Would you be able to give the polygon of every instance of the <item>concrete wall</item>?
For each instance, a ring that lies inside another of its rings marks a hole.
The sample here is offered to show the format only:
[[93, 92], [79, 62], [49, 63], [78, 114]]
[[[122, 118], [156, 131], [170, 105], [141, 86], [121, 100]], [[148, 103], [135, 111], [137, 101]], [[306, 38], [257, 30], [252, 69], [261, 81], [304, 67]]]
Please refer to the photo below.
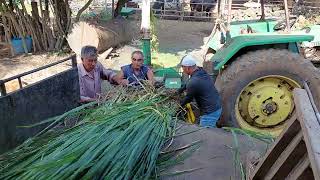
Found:
[[77, 106], [80, 97], [79, 92], [78, 73], [76, 68], [74, 68], [61, 73], [43, 80], [35, 84], [15, 92], [11, 93], [6, 96], [0, 97], [0, 154], [19, 145], [25, 140], [42, 130], [44, 126], [29, 128], [21, 128], [17, 126], [31, 125], [46, 119], [63, 113]]

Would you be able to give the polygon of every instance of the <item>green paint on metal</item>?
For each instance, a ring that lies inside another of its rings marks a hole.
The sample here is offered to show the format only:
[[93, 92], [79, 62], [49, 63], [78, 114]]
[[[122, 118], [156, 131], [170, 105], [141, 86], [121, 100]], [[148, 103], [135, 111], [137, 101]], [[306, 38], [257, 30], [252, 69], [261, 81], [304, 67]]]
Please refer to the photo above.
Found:
[[156, 77], [171, 78], [180, 78], [181, 76], [179, 72], [173, 68], [159, 68], [161, 69], [156, 69], [154, 72], [154, 76]]
[[289, 51], [296, 53], [299, 53], [299, 49], [297, 45], [297, 43], [289, 43], [288, 47]]
[[156, 80], [163, 82], [164, 80], [165, 87], [169, 89], [175, 89], [180, 88], [182, 83], [181, 78], [181, 76], [179, 72], [174, 68], [159, 68], [161, 69], [156, 69], [154, 72], [154, 76]]
[[[230, 33], [232, 38], [233, 37], [241, 36], [241, 30], [247, 30], [249, 26], [253, 31], [253, 32], [258, 34], [261, 35], [271, 35], [278, 34], [278, 32], [274, 31], [274, 27], [277, 23], [277, 21], [272, 19], [270, 19], [263, 21], [253, 20], [243, 21], [239, 21], [231, 22]], [[306, 41], [302, 42], [301, 46], [304, 47], [311, 47], [320, 46], [320, 25], [311, 25], [313, 26], [308, 26], [300, 30], [296, 30], [291, 32], [290, 34], [293, 35], [312, 35], [314, 36], [314, 40], [309, 42], [310, 41]], [[216, 34], [211, 40], [208, 44], [210, 48], [214, 49], [215, 51], [219, 50], [221, 46], [220, 43], [220, 34]]]
[[274, 27], [277, 23], [277, 21], [273, 19], [267, 19], [263, 21], [258, 20], [254, 20], [238, 21], [231, 22], [231, 30], [230, 28], [231, 33], [231, 37], [234, 37], [240, 35], [241, 29], [245, 29], [245, 30], [249, 27], [256, 33], [265, 33], [274, 32]]
[[150, 67], [151, 63], [151, 48], [150, 39], [145, 39], [147, 38], [143, 39], [142, 40], [142, 44], [143, 48], [142, 46], [144, 57], [144, 63], [145, 65], [149, 65]]
[[[249, 46], [261, 45], [270, 44], [289, 43], [289, 49], [293, 52], [298, 52], [296, 42], [301, 42], [303, 46], [308, 47], [312, 47], [316, 46], [320, 44], [320, 25], [314, 25], [310, 27], [311, 31], [307, 33], [305, 30], [291, 32], [290, 35], [286, 34], [278, 34], [278, 32], [274, 31], [274, 27], [277, 23], [277, 21], [273, 19], [268, 19], [264, 21], [255, 20], [237, 21], [231, 22], [230, 32], [232, 39], [222, 46], [220, 43], [221, 34], [217, 33], [210, 41], [208, 44], [209, 47], [216, 51], [216, 53], [211, 60], [217, 62], [213, 69], [217, 70], [221, 69], [229, 60], [235, 54], [242, 48]], [[241, 34], [241, 31], [246, 31], [249, 29], [253, 30], [253, 34]]]
[[[230, 27], [230, 34], [232, 38], [237, 36], [241, 35], [241, 30], [245, 30], [245, 31], [250, 28], [251, 28], [254, 33], [273, 33], [274, 31], [274, 27], [277, 23], [277, 21], [273, 19], [267, 19], [263, 21], [259, 20], [253, 20], [237, 21], [231, 22]], [[220, 38], [221, 36], [218, 32], [210, 41], [208, 45], [208, 46], [216, 51], [219, 49], [220, 49]], [[226, 36], [225, 33], [224, 36]]]
[[296, 42], [311, 41], [315, 38], [311, 35], [297, 35], [271, 34], [273, 35], [267, 34], [266, 35], [260, 34], [245, 34], [247, 35], [243, 35], [232, 38], [228, 43], [224, 44], [222, 48], [217, 51], [215, 55], [211, 58], [211, 61], [218, 62], [220, 62], [214, 67], [215, 71], [220, 69], [241, 49], [245, 47], [272, 44], [292, 43]]
[[123, 16], [128, 17], [130, 15], [135, 13], [135, 9], [126, 7], [123, 7], [121, 10], [120, 15]]
[[165, 87], [169, 89], [177, 89], [181, 87], [181, 78], [166, 78], [165, 81]]

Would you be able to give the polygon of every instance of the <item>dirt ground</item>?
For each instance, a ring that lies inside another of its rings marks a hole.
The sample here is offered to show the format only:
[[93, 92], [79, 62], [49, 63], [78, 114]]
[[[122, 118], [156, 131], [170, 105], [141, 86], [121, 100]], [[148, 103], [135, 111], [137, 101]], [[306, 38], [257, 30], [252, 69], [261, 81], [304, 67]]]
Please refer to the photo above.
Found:
[[[57, 61], [65, 58], [69, 56], [68, 54], [63, 55], [59, 56], [55, 54], [50, 55], [43, 54], [39, 55], [22, 55], [11, 58], [6, 58], [0, 59], [0, 79], [5, 79], [40, 67]], [[23, 77], [22, 80], [24, 86], [32, 84], [46, 78], [63, 71], [71, 68], [71, 60], [69, 62], [54, 66]], [[7, 92], [10, 92], [15, 89], [18, 82], [17, 80], [15, 81], [11, 81], [7, 87]]]
[[[244, 174], [241, 174], [240, 165], [236, 160], [240, 160], [243, 167], [243, 171], [246, 172], [246, 165], [251, 163], [252, 157], [256, 157], [258, 158], [265, 154], [270, 144], [261, 141], [244, 135], [237, 134], [233, 134], [222, 129], [212, 128], [201, 128], [195, 125], [189, 125], [181, 122], [181, 128], [176, 132], [177, 136], [173, 141], [171, 147], [168, 149], [178, 149], [192, 144], [199, 143], [199, 147], [181, 163], [170, 168], [164, 173], [167, 175], [162, 178], [165, 180], [192, 180], [196, 179], [207, 180], [235, 180], [244, 179]], [[187, 135], [178, 136], [181, 134], [185, 134]], [[185, 172], [180, 174], [179, 172]]]
[[[203, 44], [203, 38], [208, 36], [210, 34], [213, 27], [213, 23], [207, 22], [191, 22], [167, 20], [157, 20], [157, 28], [159, 43], [159, 53], [153, 55], [153, 63], [161, 66], [168, 67], [176, 66], [184, 55], [191, 52], [195, 54], [199, 53]], [[69, 56], [70, 54], [57, 55], [57, 53], [50, 53], [52, 54], [28, 55], [22, 55], [11, 58], [4, 58], [0, 59], [0, 79], [4, 79], [57, 61]], [[135, 50], [141, 49], [141, 45], [139, 42], [139, 26], [140, 22], [135, 20], [130, 20], [132, 30], [137, 32], [133, 40], [129, 43], [122, 46], [114, 50], [119, 56], [103, 60], [101, 62], [106, 68], [110, 68], [115, 70], [119, 70], [121, 66], [130, 63], [130, 59], [131, 53]], [[69, 62], [43, 70], [39, 72], [21, 78], [25, 85], [31, 84], [45, 78], [63, 71], [70, 68], [71, 63]]]
[[[162, 66], [167, 67], [172, 67], [177, 65], [180, 61], [182, 57], [188, 53], [191, 53], [197, 56], [200, 56], [201, 52], [201, 48], [204, 43], [204, 38], [210, 35], [213, 27], [213, 22], [194, 22], [186, 21], [164, 20], [157, 20], [157, 31], [159, 43], [159, 51], [157, 54], [153, 54], [153, 58], [152, 63]], [[115, 51], [121, 56], [110, 59], [103, 61], [102, 63], [111, 68], [117, 70], [119, 70], [121, 66], [130, 63], [131, 52], [142, 48], [141, 44], [135, 40], [133, 42], [120, 48]], [[131, 23], [135, 25], [140, 24], [136, 21]], [[199, 64], [201, 66], [201, 61], [199, 57]]]
[[[4, 58], [0, 59], [0, 79], [4, 79], [9, 78], [16, 75], [41, 67], [48, 64], [53, 63], [59, 60], [61, 60], [71, 55], [69, 54], [60, 55], [54, 54], [42, 54], [38, 55], [22, 55], [16, 56], [12, 58]], [[68, 69], [71, 67], [71, 62], [67, 62], [62, 64], [51, 67], [23, 77], [22, 80], [25, 85], [27, 85], [31, 84], [58, 73]]]

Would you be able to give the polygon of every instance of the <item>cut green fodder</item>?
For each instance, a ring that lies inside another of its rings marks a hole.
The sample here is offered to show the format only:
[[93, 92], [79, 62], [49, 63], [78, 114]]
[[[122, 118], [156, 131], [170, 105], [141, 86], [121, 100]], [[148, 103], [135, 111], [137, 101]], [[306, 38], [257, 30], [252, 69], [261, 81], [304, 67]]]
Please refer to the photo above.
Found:
[[153, 177], [156, 173], [158, 163], [160, 167], [162, 161], [157, 160], [164, 145], [174, 130], [174, 120], [172, 117], [176, 109], [176, 105], [161, 93], [155, 93], [150, 90], [141, 90], [138, 92], [133, 90], [128, 95], [128, 91], [119, 89], [117, 93], [112, 92], [104, 97], [112, 96], [113, 98], [95, 103], [88, 104], [77, 108], [69, 112], [49, 120], [56, 124], [62, 122], [65, 118], [78, 116], [81, 114], [80, 122], [74, 127], [60, 131], [53, 131], [49, 129], [35, 137], [30, 139], [14, 150], [5, 154], [0, 156], [0, 179], [99, 179], [103, 178], [108, 179], [148, 179]]

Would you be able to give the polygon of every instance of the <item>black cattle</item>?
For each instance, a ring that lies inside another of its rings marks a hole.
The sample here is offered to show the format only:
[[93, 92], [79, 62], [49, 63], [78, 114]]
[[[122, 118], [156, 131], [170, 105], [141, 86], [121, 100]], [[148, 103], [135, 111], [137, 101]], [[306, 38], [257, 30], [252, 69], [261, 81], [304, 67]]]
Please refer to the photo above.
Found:
[[152, 7], [152, 9], [156, 10], [155, 11], [155, 14], [160, 14], [161, 10], [164, 10], [164, 0], [158, 0], [156, 1], [155, 1]]
[[211, 11], [215, 6], [215, 2], [216, 4], [217, 0], [191, 0], [190, 3], [191, 10], [191, 14], [189, 15], [193, 16], [195, 11], [200, 12], [207, 12], [206, 15], [209, 16], [211, 15]]

